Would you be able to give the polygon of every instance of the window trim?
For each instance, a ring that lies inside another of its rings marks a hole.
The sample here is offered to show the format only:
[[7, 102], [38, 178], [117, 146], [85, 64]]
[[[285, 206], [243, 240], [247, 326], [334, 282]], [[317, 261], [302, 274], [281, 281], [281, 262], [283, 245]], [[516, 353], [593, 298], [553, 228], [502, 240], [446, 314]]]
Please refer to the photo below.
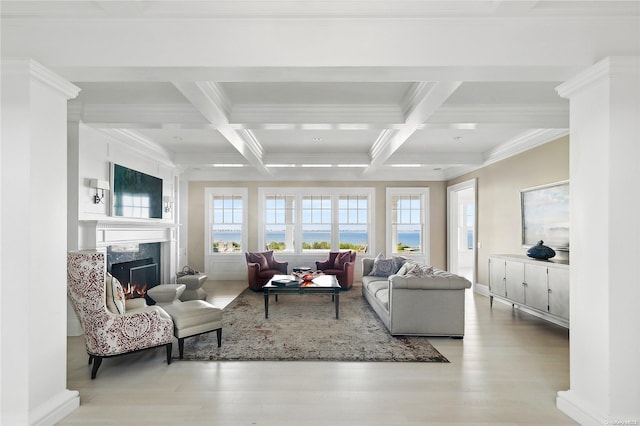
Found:
[[430, 204], [430, 191], [428, 187], [387, 187], [386, 192], [386, 204], [385, 208], [386, 214], [386, 251], [389, 256], [398, 255], [401, 253], [394, 253], [392, 243], [392, 225], [391, 221], [392, 213], [392, 196], [406, 195], [410, 196], [419, 195], [421, 204], [421, 219], [422, 225], [420, 246], [422, 251], [416, 254], [408, 253], [402, 253], [402, 256], [415, 259], [430, 264], [430, 216], [429, 212]]
[[[244, 255], [243, 253], [248, 250], [248, 188], [244, 187], [205, 187], [204, 192], [205, 206], [204, 219], [205, 239], [205, 246], [204, 248], [205, 256], [223, 256], [223, 257]], [[241, 251], [230, 253], [212, 251], [211, 230], [209, 227], [212, 218], [211, 199], [212, 196], [241, 196], [243, 204], [242, 215], [241, 244]]]
[[[344, 187], [258, 187], [258, 215], [258, 247], [266, 247], [265, 236], [265, 196], [270, 195], [285, 195], [294, 196], [296, 201], [295, 216], [295, 225], [294, 238], [295, 242], [293, 251], [279, 252], [279, 255], [303, 255], [315, 256], [319, 253], [326, 253], [330, 251], [339, 250], [339, 200], [339, 196], [367, 196], [369, 205], [367, 213], [368, 223], [368, 250], [375, 246], [375, 187], [358, 187], [354, 188]], [[303, 251], [302, 246], [302, 196], [331, 196], [331, 213], [332, 221], [331, 250], [323, 250]]]

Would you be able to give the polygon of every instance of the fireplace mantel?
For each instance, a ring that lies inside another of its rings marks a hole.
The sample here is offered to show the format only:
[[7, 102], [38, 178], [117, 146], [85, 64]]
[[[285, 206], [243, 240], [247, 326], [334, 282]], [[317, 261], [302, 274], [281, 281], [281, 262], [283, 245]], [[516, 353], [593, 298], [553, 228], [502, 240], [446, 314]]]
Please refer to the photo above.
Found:
[[171, 222], [156, 220], [109, 218], [97, 220], [85, 220], [79, 221], [79, 239], [82, 243], [80, 249], [95, 249], [106, 253], [109, 246], [132, 245], [146, 243], [161, 243], [161, 260], [162, 268], [160, 272], [161, 283], [173, 283], [175, 279], [175, 273], [177, 269], [177, 237], [179, 225]]
[[128, 219], [111, 218], [100, 220], [85, 220], [79, 222], [80, 239], [84, 248], [106, 249], [106, 247], [113, 245], [158, 242], [164, 243], [169, 242], [175, 243], [177, 236], [178, 225], [170, 222]]

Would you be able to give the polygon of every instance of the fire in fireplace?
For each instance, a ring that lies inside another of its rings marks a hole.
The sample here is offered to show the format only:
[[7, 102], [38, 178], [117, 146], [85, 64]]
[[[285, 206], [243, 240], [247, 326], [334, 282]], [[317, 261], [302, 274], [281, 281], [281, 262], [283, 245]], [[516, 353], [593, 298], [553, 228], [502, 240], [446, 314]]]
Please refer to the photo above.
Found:
[[124, 291], [126, 299], [130, 299], [144, 297], [147, 299], [147, 303], [152, 303], [146, 296], [147, 290], [159, 284], [159, 266], [152, 258], [143, 259], [113, 264], [111, 267], [111, 274], [121, 282]]

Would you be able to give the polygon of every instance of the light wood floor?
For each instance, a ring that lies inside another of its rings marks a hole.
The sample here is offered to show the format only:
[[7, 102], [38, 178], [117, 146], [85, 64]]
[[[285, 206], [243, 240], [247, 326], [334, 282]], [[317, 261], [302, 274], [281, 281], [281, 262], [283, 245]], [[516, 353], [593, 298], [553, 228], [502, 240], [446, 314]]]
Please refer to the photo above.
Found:
[[[569, 388], [569, 346], [567, 330], [499, 303], [490, 310], [488, 298], [467, 291], [466, 305], [466, 332], [464, 340], [429, 338], [435, 346], [451, 363], [263, 362], [224, 362], [176, 361], [166, 366], [164, 348], [104, 360], [96, 378], [92, 382], [82, 337], [68, 337], [68, 388], [80, 392], [81, 406], [59, 424], [66, 425], [408, 425], [461, 424], [512, 425], [519, 424], [558, 425], [576, 424], [555, 407], [556, 392]], [[247, 284], [240, 282], [209, 282], [205, 284], [209, 301], [220, 307], [226, 306]]]

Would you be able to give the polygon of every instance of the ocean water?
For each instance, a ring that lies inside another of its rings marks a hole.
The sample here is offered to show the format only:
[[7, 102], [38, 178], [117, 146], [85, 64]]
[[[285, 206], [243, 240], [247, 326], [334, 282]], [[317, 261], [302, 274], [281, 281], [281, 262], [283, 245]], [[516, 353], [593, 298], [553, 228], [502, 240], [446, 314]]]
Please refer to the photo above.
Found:
[[[340, 235], [340, 242], [358, 245], [368, 243], [368, 234], [363, 232], [342, 232]], [[398, 233], [399, 242], [410, 247], [420, 247], [420, 234], [411, 232]], [[330, 242], [331, 236], [329, 232], [320, 231], [318, 232], [303, 232], [303, 242], [311, 243], [317, 241], [325, 241]], [[241, 233], [235, 232], [218, 232], [213, 234], [213, 241], [234, 241], [241, 242]], [[285, 242], [284, 232], [269, 232], [266, 236], [267, 242]]]

